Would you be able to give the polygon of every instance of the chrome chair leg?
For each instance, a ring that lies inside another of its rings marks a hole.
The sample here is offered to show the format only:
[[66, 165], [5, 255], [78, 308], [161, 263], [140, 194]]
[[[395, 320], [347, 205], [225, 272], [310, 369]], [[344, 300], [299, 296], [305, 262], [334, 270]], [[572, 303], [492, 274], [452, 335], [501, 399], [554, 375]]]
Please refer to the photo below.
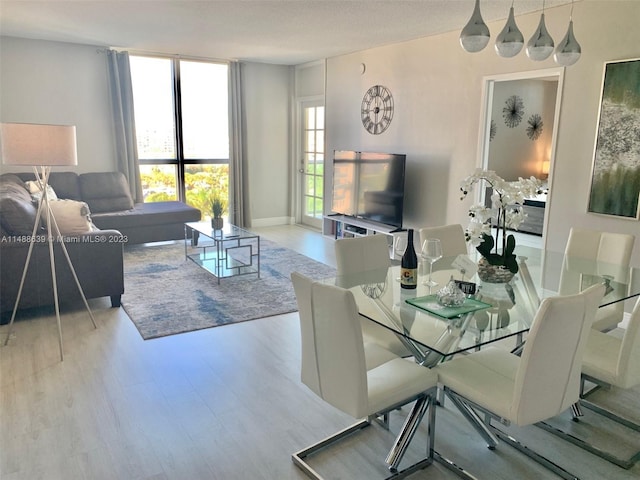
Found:
[[586, 408], [606, 417], [630, 429], [640, 432], [640, 425], [609, 410], [603, 408], [591, 402], [584, 400], [580, 400], [580, 404]]
[[577, 403], [572, 404], [570, 408], [572, 416], [574, 421], [578, 421], [579, 417], [583, 417], [584, 415], [581, 408], [580, 402], [575, 402]]
[[[432, 408], [434, 401], [432, 395], [427, 395], [418, 399], [415, 403], [393, 445], [385, 461], [388, 466], [390, 471], [395, 472], [398, 466], [424, 415], [428, 409]], [[432, 439], [428, 439], [428, 459], [432, 461]], [[431, 423], [430, 426], [430, 436], [433, 429]]]
[[363, 420], [334, 434], [302, 450], [292, 454], [292, 459], [293, 463], [307, 474], [311, 478], [317, 480], [322, 480], [322, 477], [304, 460], [308, 457], [328, 446], [370, 425], [369, 420]]
[[[578, 422], [584, 416], [581, 407], [584, 407], [608, 418], [632, 430], [640, 432], [640, 425], [629, 420], [586, 400], [586, 397], [602, 388], [610, 388], [610, 385], [605, 384], [589, 377], [582, 376], [580, 386], [580, 400], [571, 406], [572, 420]], [[584, 450], [620, 467], [626, 469], [632, 468], [640, 459], [640, 450], [628, 458], [620, 458], [572, 434], [562, 430], [545, 422], [540, 422], [535, 425], [541, 428]], [[595, 387], [585, 393], [585, 379], [595, 384]]]
[[640, 460], [640, 452], [638, 452], [628, 459], [622, 459], [613, 455], [612, 454], [593, 445], [588, 443], [580, 438], [559, 429], [545, 422], [538, 422], [535, 425], [547, 431], [580, 448], [624, 469], [629, 469], [633, 467], [638, 460]]
[[439, 463], [459, 477], [468, 480], [478, 480], [477, 478], [463, 468], [452, 461], [444, 457], [437, 452], [434, 452], [434, 461]]
[[[576, 476], [550, 460], [527, 447], [511, 436], [490, 424], [492, 416], [478, 405], [478, 409], [484, 412], [489, 417], [484, 423], [474, 408], [454, 392], [446, 387], [445, 392], [452, 402], [469, 421], [474, 428], [487, 442], [489, 448], [494, 450], [498, 443], [498, 438], [503, 441], [562, 478], [566, 480], [580, 480]], [[468, 478], [463, 474], [459, 473], [453, 468], [449, 468], [463, 478]], [[436, 456], [435, 460], [441, 462]]]
[[[600, 389], [611, 389], [611, 385], [599, 381], [589, 376], [583, 375], [581, 379], [580, 402], [581, 405], [620, 424], [630, 429], [640, 432], [640, 424], [595, 404], [586, 398]], [[585, 382], [587, 380], [595, 384], [595, 387], [585, 393]]]
[[536, 462], [540, 464], [557, 475], [566, 480], [580, 480], [577, 476], [569, 472], [560, 466], [543, 456], [537, 453], [521, 443], [518, 440], [495, 427], [491, 426], [489, 427], [494, 431], [495, 435], [503, 441], [519, 451]]
[[452, 402], [473, 427], [485, 440], [489, 449], [495, 449], [498, 443], [498, 441], [487, 425], [472, 408], [467, 405], [463, 400], [454, 393], [448, 389], [445, 389], [445, 392]]
[[[411, 474], [428, 466], [433, 463], [435, 452], [433, 448], [435, 430], [435, 399], [436, 389], [434, 388], [417, 398], [393, 447], [389, 454], [387, 464], [393, 474], [384, 480], [399, 480]], [[302, 450], [292, 454], [292, 462], [309, 477], [316, 480], [323, 480], [322, 476], [307, 463], [307, 458], [325, 448], [369, 426], [375, 421], [388, 431], [389, 411], [385, 411], [371, 416], [324, 439]], [[427, 457], [401, 471], [396, 470], [427, 409], [429, 413], [429, 438], [427, 444]]]
[[450, 460], [438, 453], [435, 449], [435, 423], [437, 400], [438, 394], [442, 393], [442, 389], [434, 389], [423, 399], [417, 401], [407, 418], [397, 439], [386, 460], [386, 462], [389, 466], [390, 471], [395, 472], [397, 467], [403, 456], [409, 443], [415, 432], [423, 415], [428, 411], [427, 457], [422, 461], [410, 467], [387, 478], [386, 480], [395, 480], [406, 476], [414, 472], [427, 466], [435, 461], [439, 463], [454, 473], [459, 477], [465, 480], [478, 480], [477, 478]]

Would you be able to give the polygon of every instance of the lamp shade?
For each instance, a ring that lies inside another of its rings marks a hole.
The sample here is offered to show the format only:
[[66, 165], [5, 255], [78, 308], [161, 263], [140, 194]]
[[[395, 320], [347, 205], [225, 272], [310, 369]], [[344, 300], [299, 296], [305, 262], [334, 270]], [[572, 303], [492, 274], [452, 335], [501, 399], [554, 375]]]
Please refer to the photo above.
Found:
[[9, 165], [38, 166], [68, 166], [77, 165], [76, 132], [76, 126], [51, 125], [15, 123], [0, 123], [0, 139], [2, 159], [3, 163]]

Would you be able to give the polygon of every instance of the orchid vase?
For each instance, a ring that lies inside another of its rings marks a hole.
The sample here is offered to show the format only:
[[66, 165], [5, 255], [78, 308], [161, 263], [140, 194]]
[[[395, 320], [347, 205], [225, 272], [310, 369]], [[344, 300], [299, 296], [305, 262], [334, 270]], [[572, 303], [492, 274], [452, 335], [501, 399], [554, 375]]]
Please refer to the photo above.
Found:
[[[534, 177], [526, 179], [520, 178], [516, 181], [506, 181], [493, 171], [479, 169], [471, 175], [463, 180], [461, 184], [462, 200], [471, 192], [476, 184], [483, 183], [492, 188], [491, 207], [480, 204], [474, 204], [469, 209], [469, 223], [465, 231], [465, 239], [474, 246], [484, 260], [479, 263], [478, 273], [481, 278], [487, 274], [486, 280], [490, 282], [491, 274], [486, 271], [499, 272], [492, 277], [498, 282], [509, 281], [518, 271], [518, 265], [515, 253], [516, 243], [514, 235], [506, 233], [508, 229], [517, 230], [520, 225], [526, 218], [526, 214], [522, 208], [525, 198], [544, 193], [542, 181]], [[511, 274], [500, 273], [500, 270]]]

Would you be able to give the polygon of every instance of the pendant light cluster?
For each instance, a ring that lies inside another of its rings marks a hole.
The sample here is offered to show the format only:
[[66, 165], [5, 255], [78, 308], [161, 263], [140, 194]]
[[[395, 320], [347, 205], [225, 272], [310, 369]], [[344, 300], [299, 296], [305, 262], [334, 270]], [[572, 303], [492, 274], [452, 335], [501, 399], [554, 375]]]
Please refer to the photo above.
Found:
[[[475, 0], [475, 6], [472, 16], [461, 32], [460, 41], [463, 48], [470, 53], [478, 52], [485, 48], [490, 39], [490, 32], [481, 15], [479, 0]], [[515, 21], [513, 0], [506, 24], [496, 39], [495, 48], [498, 55], [505, 58], [510, 58], [518, 54], [524, 46], [524, 38]], [[526, 45], [526, 55], [534, 61], [542, 61], [548, 58], [554, 50], [554, 42], [547, 30], [545, 23], [544, 6], [545, 0], [543, 0], [542, 12], [538, 26]], [[570, 66], [577, 62], [581, 54], [581, 48], [574, 35], [572, 18], [573, 8], [573, 0], [572, 0], [569, 26], [566, 34], [559, 44], [555, 49], [554, 58], [555, 62], [562, 66]]]

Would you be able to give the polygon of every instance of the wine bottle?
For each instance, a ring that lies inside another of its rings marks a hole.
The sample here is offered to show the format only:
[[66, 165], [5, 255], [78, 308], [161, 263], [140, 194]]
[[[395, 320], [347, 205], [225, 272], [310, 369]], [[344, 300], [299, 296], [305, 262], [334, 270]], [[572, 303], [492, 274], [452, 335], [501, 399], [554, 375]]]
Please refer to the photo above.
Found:
[[413, 229], [408, 229], [408, 240], [406, 249], [401, 260], [401, 273], [400, 277], [401, 283], [401, 287], [407, 289], [416, 289], [418, 277], [418, 262], [413, 241], [413, 236], [414, 232]]

